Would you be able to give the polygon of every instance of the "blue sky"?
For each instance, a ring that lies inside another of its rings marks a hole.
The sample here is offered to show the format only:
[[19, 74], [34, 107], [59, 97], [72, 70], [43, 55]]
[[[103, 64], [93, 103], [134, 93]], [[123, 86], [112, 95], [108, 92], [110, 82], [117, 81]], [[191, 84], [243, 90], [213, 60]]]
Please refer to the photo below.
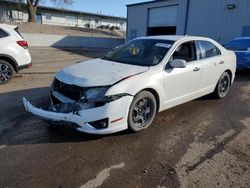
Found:
[[[64, 7], [67, 9], [77, 10], [79, 11], [95, 13], [99, 13], [103, 14], [117, 16], [126, 17], [127, 13], [126, 5], [128, 4], [132, 4], [140, 2], [152, 1], [150, 0], [75, 0], [75, 1], [72, 5]], [[49, 6], [55, 6], [49, 1], [51, 0], [46, 0], [46, 1], [44, 4], [44, 5]]]

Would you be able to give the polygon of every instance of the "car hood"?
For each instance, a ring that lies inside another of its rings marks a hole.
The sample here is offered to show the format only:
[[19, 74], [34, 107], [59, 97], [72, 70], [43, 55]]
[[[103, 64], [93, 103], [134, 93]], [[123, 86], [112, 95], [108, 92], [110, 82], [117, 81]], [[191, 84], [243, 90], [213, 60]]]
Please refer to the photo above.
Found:
[[93, 59], [95, 60], [91, 60], [79, 63], [65, 68], [61, 71], [60, 71], [56, 74], [56, 78], [62, 82], [67, 83], [65, 84], [75, 85], [83, 87], [105, 86], [112, 85], [117, 82], [129, 76], [130, 76], [144, 72], [150, 69], [148, 67], [131, 65], [119, 63], [114, 62], [100, 59]]

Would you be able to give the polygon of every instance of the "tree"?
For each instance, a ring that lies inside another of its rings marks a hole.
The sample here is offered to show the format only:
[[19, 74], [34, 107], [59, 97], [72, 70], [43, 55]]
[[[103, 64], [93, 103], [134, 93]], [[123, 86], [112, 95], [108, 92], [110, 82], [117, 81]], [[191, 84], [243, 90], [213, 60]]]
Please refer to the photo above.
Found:
[[[35, 22], [36, 20], [36, 14], [37, 8], [40, 2], [45, 0], [25, 0], [26, 2], [26, 6], [28, 13], [28, 22]], [[61, 6], [65, 5], [72, 4], [74, 0], [49, 0], [52, 2], [57, 6]], [[23, 0], [16, 0], [20, 2], [25, 1]]]
[[39, 0], [27, 0], [27, 9], [29, 17], [28, 18], [28, 22], [35, 22], [36, 20], [36, 15], [37, 7], [39, 3]]

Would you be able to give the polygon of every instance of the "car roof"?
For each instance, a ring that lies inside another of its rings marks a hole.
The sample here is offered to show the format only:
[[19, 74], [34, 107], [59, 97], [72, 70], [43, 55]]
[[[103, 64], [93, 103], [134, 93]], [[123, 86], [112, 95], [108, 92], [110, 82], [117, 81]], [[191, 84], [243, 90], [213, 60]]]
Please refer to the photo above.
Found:
[[211, 40], [211, 39], [204, 37], [193, 36], [183, 35], [159, 35], [157, 36], [148, 36], [136, 38], [137, 39], [151, 39], [166, 40], [174, 41], [183, 40]]
[[6, 29], [14, 29], [18, 27], [14, 25], [2, 24], [0, 22], [0, 27]]
[[250, 37], [239, 37], [232, 40], [243, 40], [241, 39], [246, 40], [250, 40]]

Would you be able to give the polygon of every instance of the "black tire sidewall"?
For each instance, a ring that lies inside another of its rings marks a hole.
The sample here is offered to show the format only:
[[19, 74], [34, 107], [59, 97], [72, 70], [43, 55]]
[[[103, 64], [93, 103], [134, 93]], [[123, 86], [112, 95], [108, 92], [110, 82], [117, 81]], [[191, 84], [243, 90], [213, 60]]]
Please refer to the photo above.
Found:
[[[216, 98], [220, 98], [218, 99], [226, 97], [231, 85], [231, 79], [229, 73], [225, 72], [221, 75], [221, 76], [218, 82], [216, 87], [215, 91], [214, 95], [215, 93]], [[227, 76], [229, 80], [229, 84], [226, 94], [223, 96], [222, 97], [219, 91], [219, 85], [222, 78], [224, 77]]]
[[0, 82], [0, 85], [2, 85], [6, 84], [11, 81], [14, 75], [14, 69], [12, 65], [8, 62], [3, 60], [0, 60], [0, 64], [4, 64], [8, 66], [10, 68], [11, 72], [10, 78], [6, 81], [2, 82]]
[[[128, 126], [129, 130], [134, 131], [132, 132], [137, 132], [145, 129], [148, 128], [154, 119], [156, 112], [157, 105], [156, 100], [154, 96], [151, 92], [145, 91], [141, 91], [135, 96], [130, 106], [129, 112], [128, 115]], [[153, 110], [151, 117], [151, 118], [144, 127], [140, 128], [136, 127], [132, 119], [132, 114], [134, 106], [139, 100], [143, 99], [146, 98], [147, 98], [151, 100], [153, 104], [154, 107]]]

